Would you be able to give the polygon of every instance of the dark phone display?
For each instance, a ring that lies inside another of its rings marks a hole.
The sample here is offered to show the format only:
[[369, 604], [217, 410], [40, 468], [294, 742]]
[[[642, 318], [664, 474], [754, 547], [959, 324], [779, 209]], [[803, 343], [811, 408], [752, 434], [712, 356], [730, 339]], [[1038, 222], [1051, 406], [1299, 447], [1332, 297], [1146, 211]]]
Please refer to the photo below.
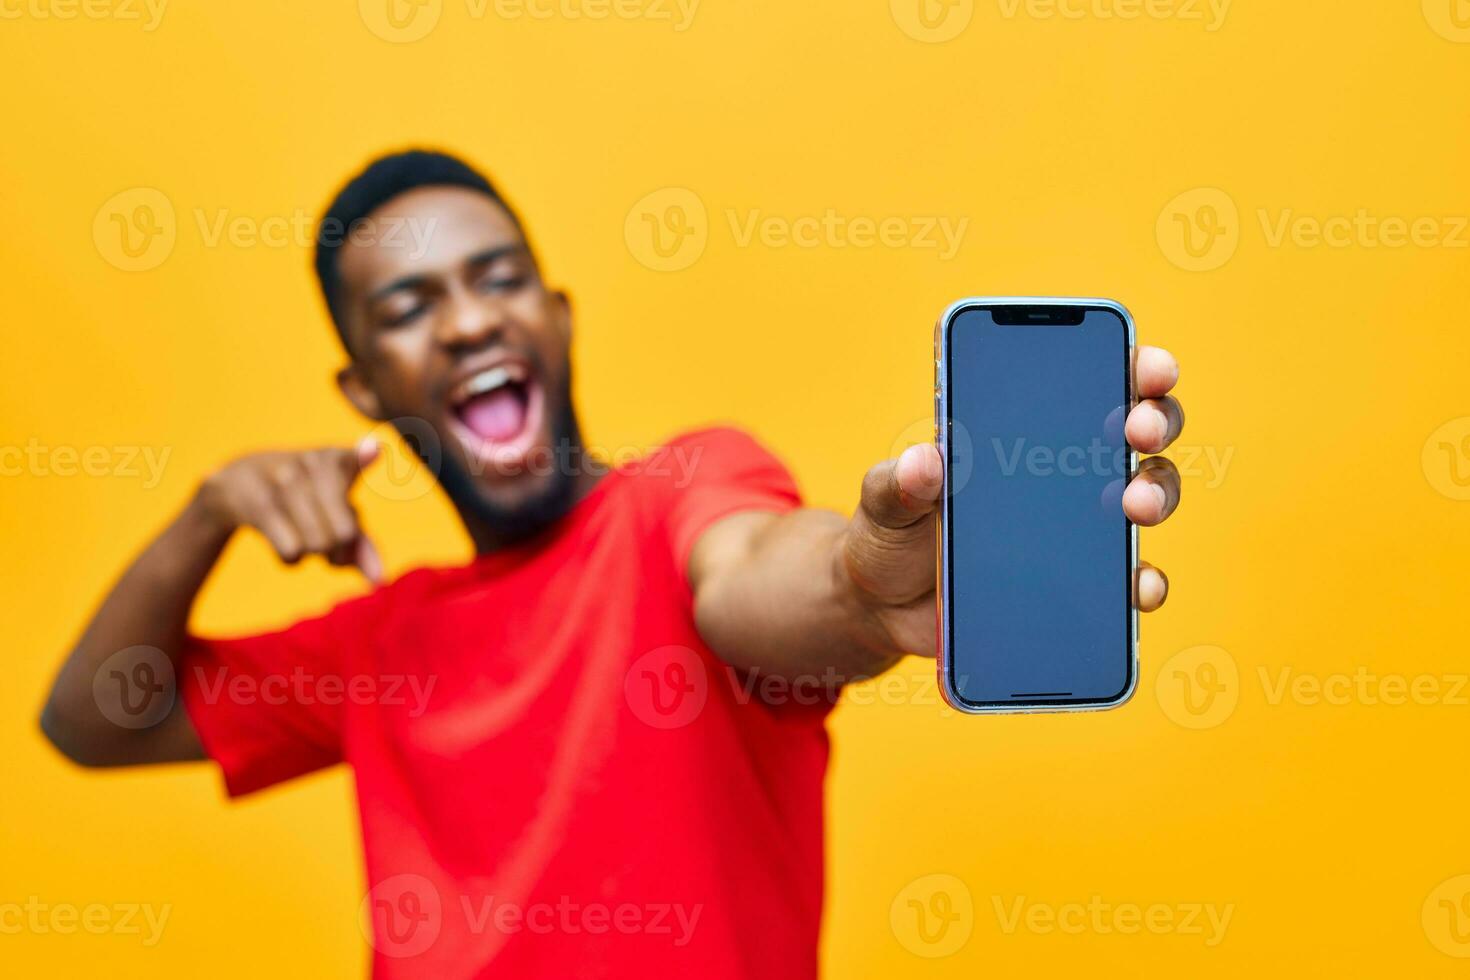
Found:
[[1128, 329], [1122, 317], [1108, 309], [1088, 308], [1077, 323], [1017, 323], [1014, 311], [1001, 314], [1004, 325], [987, 309], [968, 309], [950, 319], [947, 366], [950, 497], [945, 506], [949, 559], [949, 680], [958, 697], [974, 705], [1019, 707], [1110, 702], [1122, 696], [1131, 684], [1131, 528], [1120, 506], [1130, 463], [1123, 430], [1129, 399]]

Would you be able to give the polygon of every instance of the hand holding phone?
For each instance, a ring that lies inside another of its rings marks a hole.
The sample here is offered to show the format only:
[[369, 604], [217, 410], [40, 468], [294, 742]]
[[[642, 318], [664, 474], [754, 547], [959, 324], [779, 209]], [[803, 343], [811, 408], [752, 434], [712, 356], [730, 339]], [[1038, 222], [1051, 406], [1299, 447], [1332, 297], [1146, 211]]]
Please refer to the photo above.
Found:
[[1138, 559], [1137, 526], [1157, 524], [1171, 514], [1179, 500], [1179, 475], [1172, 463], [1158, 456], [1139, 464], [1137, 452], [1158, 453], [1178, 436], [1184, 415], [1169, 393], [1179, 374], [1172, 356], [1156, 348], [1135, 348], [1132, 317], [1112, 301], [1008, 297], [964, 300], [951, 306], [936, 327], [936, 429], [945, 485], [939, 504], [939, 671], [941, 688], [950, 704], [967, 713], [1111, 708], [1129, 699], [1137, 681], [1137, 610], [1157, 608], [1168, 589], [1163, 574]]

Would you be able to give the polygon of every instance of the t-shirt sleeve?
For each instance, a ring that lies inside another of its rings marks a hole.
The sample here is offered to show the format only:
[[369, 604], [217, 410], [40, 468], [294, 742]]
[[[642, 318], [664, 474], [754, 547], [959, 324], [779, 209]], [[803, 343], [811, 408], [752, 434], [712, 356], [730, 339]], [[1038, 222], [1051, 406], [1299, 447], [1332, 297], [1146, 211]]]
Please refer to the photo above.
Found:
[[181, 662], [180, 695], [207, 755], [220, 766], [229, 796], [243, 795], [342, 761], [342, 725], [348, 654], [352, 645], [366, 635], [362, 626], [374, 595], [343, 603], [322, 616], [304, 620], [280, 631], [229, 639], [189, 636]]
[[670, 441], [660, 452], [672, 485], [672, 496], [666, 520], [677, 569], [686, 570], [694, 547], [702, 533], [721, 518], [746, 510], [785, 512], [801, 507], [801, 498], [794, 479], [786, 467], [752, 437], [734, 428], [712, 428], [691, 433]]

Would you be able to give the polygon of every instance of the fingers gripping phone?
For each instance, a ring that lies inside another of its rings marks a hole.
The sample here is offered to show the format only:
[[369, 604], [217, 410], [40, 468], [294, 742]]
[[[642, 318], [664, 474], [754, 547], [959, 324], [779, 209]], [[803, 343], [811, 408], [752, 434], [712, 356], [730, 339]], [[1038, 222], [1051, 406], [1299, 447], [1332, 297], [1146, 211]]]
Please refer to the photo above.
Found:
[[1130, 697], [1137, 683], [1137, 614], [1133, 602], [1138, 533], [1121, 508], [1123, 491], [1137, 468], [1137, 458], [1124, 437], [1124, 422], [1135, 401], [1132, 370], [1135, 339], [1132, 318], [1122, 306], [1109, 300], [1008, 297], [965, 299], [949, 307], [936, 326], [936, 429], [946, 479], [939, 528], [939, 684], [950, 705], [969, 713], [1088, 710], [1118, 706]]

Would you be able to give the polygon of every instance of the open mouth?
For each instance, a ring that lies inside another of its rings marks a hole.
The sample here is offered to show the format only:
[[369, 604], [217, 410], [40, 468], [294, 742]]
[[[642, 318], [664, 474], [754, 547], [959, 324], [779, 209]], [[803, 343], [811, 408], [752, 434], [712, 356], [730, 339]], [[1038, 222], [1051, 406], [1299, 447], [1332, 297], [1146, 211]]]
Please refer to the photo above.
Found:
[[452, 426], [466, 448], [468, 457], [497, 468], [520, 469], [535, 446], [540, 431], [543, 402], [542, 388], [526, 363], [519, 361], [503, 361], [473, 374], [456, 384], [448, 393]]

